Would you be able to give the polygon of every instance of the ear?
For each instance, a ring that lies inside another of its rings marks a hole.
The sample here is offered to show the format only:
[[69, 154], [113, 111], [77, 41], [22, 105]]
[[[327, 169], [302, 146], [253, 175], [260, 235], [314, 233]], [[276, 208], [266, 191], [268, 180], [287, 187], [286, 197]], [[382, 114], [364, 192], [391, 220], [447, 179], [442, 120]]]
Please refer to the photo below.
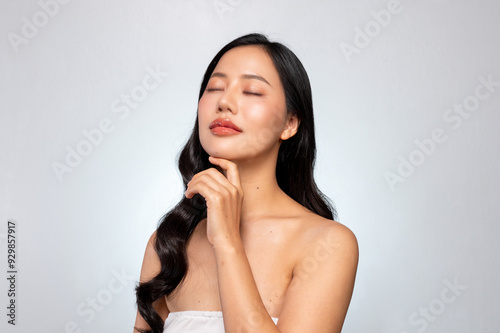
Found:
[[282, 140], [286, 140], [290, 138], [295, 135], [298, 130], [300, 124], [300, 120], [295, 113], [291, 115], [288, 118], [285, 128], [282, 132], [280, 138]]

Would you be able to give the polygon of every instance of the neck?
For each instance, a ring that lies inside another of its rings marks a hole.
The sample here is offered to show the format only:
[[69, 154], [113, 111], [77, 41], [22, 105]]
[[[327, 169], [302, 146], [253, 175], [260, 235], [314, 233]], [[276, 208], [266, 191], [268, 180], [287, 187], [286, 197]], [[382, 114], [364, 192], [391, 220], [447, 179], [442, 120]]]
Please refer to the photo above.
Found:
[[[238, 165], [240, 180], [244, 195], [241, 211], [240, 222], [245, 223], [256, 218], [272, 215], [278, 208], [277, 202], [287, 197], [278, 185], [276, 178], [276, 171], [277, 151], [276, 156], [273, 154], [266, 154], [250, 160], [240, 161], [233, 161]], [[225, 170], [224, 175], [226, 176]]]

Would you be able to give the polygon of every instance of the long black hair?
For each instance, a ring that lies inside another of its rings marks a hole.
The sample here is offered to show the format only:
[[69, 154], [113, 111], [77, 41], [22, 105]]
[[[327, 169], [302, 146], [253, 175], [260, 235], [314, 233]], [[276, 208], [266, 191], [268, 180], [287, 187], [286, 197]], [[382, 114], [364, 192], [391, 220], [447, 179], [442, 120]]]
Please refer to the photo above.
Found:
[[[278, 154], [276, 169], [276, 176], [279, 187], [290, 197], [313, 212], [328, 219], [336, 219], [336, 212], [328, 198], [317, 188], [313, 174], [316, 152], [314, 124], [311, 88], [307, 74], [301, 62], [290, 49], [279, 43], [269, 41], [264, 35], [254, 33], [237, 38], [223, 47], [210, 63], [204, 75], [199, 94], [199, 100], [204, 92], [211, 75], [222, 56], [228, 51], [239, 46], [255, 45], [261, 47], [271, 58], [280, 78], [285, 94], [287, 114], [296, 114], [300, 122], [297, 134], [282, 142]], [[144, 333], [148, 332], [159, 333], [163, 331], [163, 320], [151, 305], [155, 301], [173, 292], [186, 275], [187, 269], [186, 243], [199, 222], [207, 216], [205, 199], [197, 193], [192, 199], [182, 197], [178, 204], [161, 218], [156, 233], [155, 249], [161, 263], [161, 270], [156, 277], [147, 282], [139, 283], [136, 289], [138, 311], [152, 329], [148, 331], [138, 330]], [[188, 183], [194, 175], [213, 166], [208, 160], [208, 155], [202, 147], [199, 138], [198, 116], [190, 137], [180, 153], [178, 160], [178, 167], [182, 176], [185, 191]]]

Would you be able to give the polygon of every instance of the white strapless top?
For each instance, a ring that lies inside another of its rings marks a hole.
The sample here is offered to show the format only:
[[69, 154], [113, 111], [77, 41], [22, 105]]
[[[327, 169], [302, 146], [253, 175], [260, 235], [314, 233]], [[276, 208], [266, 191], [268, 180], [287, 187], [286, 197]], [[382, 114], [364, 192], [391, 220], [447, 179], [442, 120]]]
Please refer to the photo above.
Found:
[[[170, 333], [224, 333], [224, 325], [221, 311], [180, 311], [176, 312], [170, 312], [165, 322], [163, 332]], [[278, 318], [271, 317], [276, 325]]]

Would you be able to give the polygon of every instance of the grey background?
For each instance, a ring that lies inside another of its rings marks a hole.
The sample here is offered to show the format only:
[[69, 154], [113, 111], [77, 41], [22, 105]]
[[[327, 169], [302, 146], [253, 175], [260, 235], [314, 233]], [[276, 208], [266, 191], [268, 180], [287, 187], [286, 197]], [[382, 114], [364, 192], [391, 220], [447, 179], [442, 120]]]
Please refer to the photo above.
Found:
[[[318, 148], [316, 179], [319, 186], [337, 205], [339, 220], [354, 231], [360, 244], [360, 261], [355, 289], [343, 332], [498, 332], [500, 307], [498, 252], [499, 215], [500, 87], [479, 89], [483, 100], [473, 98], [482, 78], [500, 82], [498, 1], [314, 1], [148, 1], [38, 1], [0, 2], [0, 150], [0, 238], [2, 277], [6, 272], [6, 231], [9, 218], [17, 223], [18, 287], [16, 328], [6, 323], [7, 280], [0, 278], [1, 332], [132, 332], [136, 312], [134, 290], [146, 243], [159, 218], [182, 197], [182, 185], [174, 160], [189, 134], [195, 119], [198, 90], [203, 72], [216, 51], [238, 35], [258, 31], [288, 45], [300, 57], [309, 74], [313, 89]], [[57, 177], [53, 163], [64, 163], [69, 149], [85, 148], [85, 132], [98, 128], [103, 119], [113, 128], [96, 145], [86, 146], [88, 153], [73, 170]], [[168, 73], [124, 118], [122, 95], [140, 91], [149, 69]], [[472, 111], [459, 116], [452, 108], [465, 102]], [[434, 131], [441, 131], [440, 142], [429, 143]], [[343, 50], [347, 44], [358, 49], [349, 56]], [[391, 185], [386, 177], [399, 175], [399, 181]], [[416, 142], [428, 142], [423, 149]]]

